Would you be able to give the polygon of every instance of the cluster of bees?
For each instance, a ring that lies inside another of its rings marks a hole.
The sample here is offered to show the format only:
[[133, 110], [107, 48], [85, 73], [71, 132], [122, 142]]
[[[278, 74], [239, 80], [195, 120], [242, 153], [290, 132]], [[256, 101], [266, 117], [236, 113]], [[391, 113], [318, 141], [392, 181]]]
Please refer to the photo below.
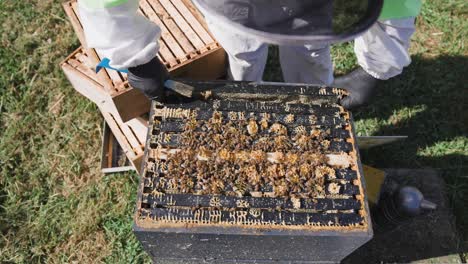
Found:
[[[263, 114], [259, 122], [253, 118], [249, 119], [242, 119], [234, 120], [230, 118], [223, 120], [223, 115], [218, 112], [214, 112], [213, 117], [208, 121], [192, 119], [187, 122], [182, 138], [181, 146], [192, 149], [207, 148], [213, 151], [221, 149], [241, 151], [242, 150], [258, 150], [266, 152], [274, 152], [281, 151], [286, 152], [301, 153], [306, 151], [325, 152], [328, 150], [330, 143], [327, 139], [330, 135], [330, 130], [312, 129], [309, 133], [304, 126], [295, 127], [290, 133], [286, 126], [277, 122], [272, 123], [268, 114]], [[290, 115], [285, 118], [289, 118], [293, 119], [294, 115]]]
[[[164, 177], [161, 177], [155, 187], [157, 191], [163, 192], [224, 195], [229, 196], [280, 197], [291, 198], [316, 198], [325, 197], [325, 185], [327, 181], [335, 179], [335, 170], [327, 165], [327, 158], [324, 153], [328, 152], [330, 131], [318, 129], [307, 129], [302, 126], [295, 127], [287, 125], [294, 123], [294, 115], [288, 115], [283, 124], [270, 120], [269, 114], [261, 114], [260, 118], [223, 118], [222, 113], [215, 111], [210, 120], [197, 120], [193, 116], [184, 120], [185, 124], [184, 131], [180, 134], [179, 151], [170, 154], [164, 162]], [[340, 187], [333, 185], [327, 185], [335, 189]], [[244, 116], [243, 112], [234, 114]]]

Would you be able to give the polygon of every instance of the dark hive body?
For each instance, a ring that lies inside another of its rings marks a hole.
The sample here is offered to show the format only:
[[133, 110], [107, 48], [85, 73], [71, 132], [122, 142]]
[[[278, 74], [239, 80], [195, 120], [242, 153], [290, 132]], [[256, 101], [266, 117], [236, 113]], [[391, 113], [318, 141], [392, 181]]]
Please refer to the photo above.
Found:
[[[358, 244], [350, 242], [333, 257], [328, 257], [330, 250], [320, 250], [342, 235], [349, 237], [358, 236], [360, 245], [371, 236], [358, 158], [349, 113], [335, 103], [344, 92], [337, 89], [308, 86], [255, 85], [247, 83], [204, 82], [191, 84], [201, 91], [211, 90], [209, 99], [175, 103], [159, 106], [153, 105], [146, 160], [141, 184], [135, 228], [141, 240], [158, 239], [167, 246], [167, 250], [152, 250], [156, 258], [225, 261], [272, 261], [276, 260], [301, 261], [313, 261], [332, 260], [338, 258]], [[190, 253], [176, 250], [176, 245], [185, 243], [190, 244]], [[213, 244], [201, 242], [199, 235], [212, 234]], [[181, 240], [175, 242], [173, 250], [165, 239], [175, 240], [174, 234]], [[254, 247], [264, 239], [263, 249]], [[156, 247], [160, 247], [157, 241], [153, 241]], [[283, 253], [274, 252], [283, 249]]]

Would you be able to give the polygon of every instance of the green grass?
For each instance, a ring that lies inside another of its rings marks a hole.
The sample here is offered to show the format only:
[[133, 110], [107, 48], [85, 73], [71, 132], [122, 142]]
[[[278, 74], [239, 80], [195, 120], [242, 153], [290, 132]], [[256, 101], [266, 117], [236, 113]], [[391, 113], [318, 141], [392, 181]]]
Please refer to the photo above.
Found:
[[[0, 4], [0, 196], [0, 262], [29, 263], [47, 262], [112, 263], [148, 262], [148, 259], [131, 232], [132, 216], [138, 179], [135, 173], [105, 176], [99, 172], [99, 155], [102, 119], [94, 105], [74, 91], [63, 75], [57, 64], [79, 45], [58, 0], [26, 1], [2, 0]], [[412, 45], [413, 64], [400, 76], [382, 85], [373, 104], [355, 113], [359, 135], [407, 135], [411, 138], [403, 143], [367, 151], [362, 155], [365, 163], [379, 167], [439, 168], [444, 176], [463, 246], [468, 247], [468, 211], [464, 208], [468, 201], [468, 129], [467, 50], [464, 37], [468, 35], [467, 6], [464, 0], [425, 0], [423, 15], [418, 21], [418, 30]], [[333, 48], [337, 74], [344, 74], [356, 66], [351, 44], [343, 44]], [[279, 80], [280, 72], [277, 65], [277, 51], [273, 50], [266, 75], [269, 80]]]

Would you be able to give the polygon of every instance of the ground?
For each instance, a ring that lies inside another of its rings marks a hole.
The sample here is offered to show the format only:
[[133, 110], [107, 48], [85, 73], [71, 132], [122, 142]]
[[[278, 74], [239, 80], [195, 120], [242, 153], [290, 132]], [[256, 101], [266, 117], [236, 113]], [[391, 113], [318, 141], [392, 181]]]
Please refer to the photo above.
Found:
[[[132, 234], [131, 229], [138, 177], [135, 173], [103, 176], [99, 169], [99, 153], [102, 129], [102, 118], [93, 104], [74, 91], [59, 68], [59, 63], [79, 45], [58, 0], [25, 1], [3, 0], [0, 4], [0, 211], [0, 262], [25, 263], [59, 262], [94, 263], [141, 263], [149, 260]], [[413, 62], [403, 75], [381, 85], [374, 104], [355, 113], [359, 135], [408, 135], [409, 139], [401, 143], [364, 152], [363, 159], [367, 164], [380, 167], [419, 168], [435, 167], [443, 174], [450, 203], [456, 218], [460, 247], [456, 250], [466, 259], [468, 252], [468, 211], [464, 207], [468, 202], [468, 114], [467, 70], [468, 62], [465, 38], [468, 34], [467, 3], [462, 0], [425, 0], [422, 15], [417, 22], [418, 30], [413, 41], [411, 50]], [[351, 43], [333, 47], [337, 75], [348, 72], [356, 66]], [[272, 49], [266, 80], [280, 80], [276, 50]]]

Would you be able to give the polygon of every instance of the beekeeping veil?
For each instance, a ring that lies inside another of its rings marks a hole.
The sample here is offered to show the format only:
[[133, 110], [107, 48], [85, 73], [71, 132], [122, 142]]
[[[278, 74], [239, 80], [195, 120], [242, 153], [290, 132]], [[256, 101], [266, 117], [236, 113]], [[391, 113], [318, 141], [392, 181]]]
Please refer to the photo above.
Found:
[[193, 0], [201, 12], [211, 19], [213, 23], [219, 23], [226, 26], [226, 30], [231, 30], [236, 33], [250, 35], [271, 44], [286, 45], [302, 45], [307, 44], [322, 45], [351, 40], [363, 33], [377, 21], [383, 5], [383, 0]]

